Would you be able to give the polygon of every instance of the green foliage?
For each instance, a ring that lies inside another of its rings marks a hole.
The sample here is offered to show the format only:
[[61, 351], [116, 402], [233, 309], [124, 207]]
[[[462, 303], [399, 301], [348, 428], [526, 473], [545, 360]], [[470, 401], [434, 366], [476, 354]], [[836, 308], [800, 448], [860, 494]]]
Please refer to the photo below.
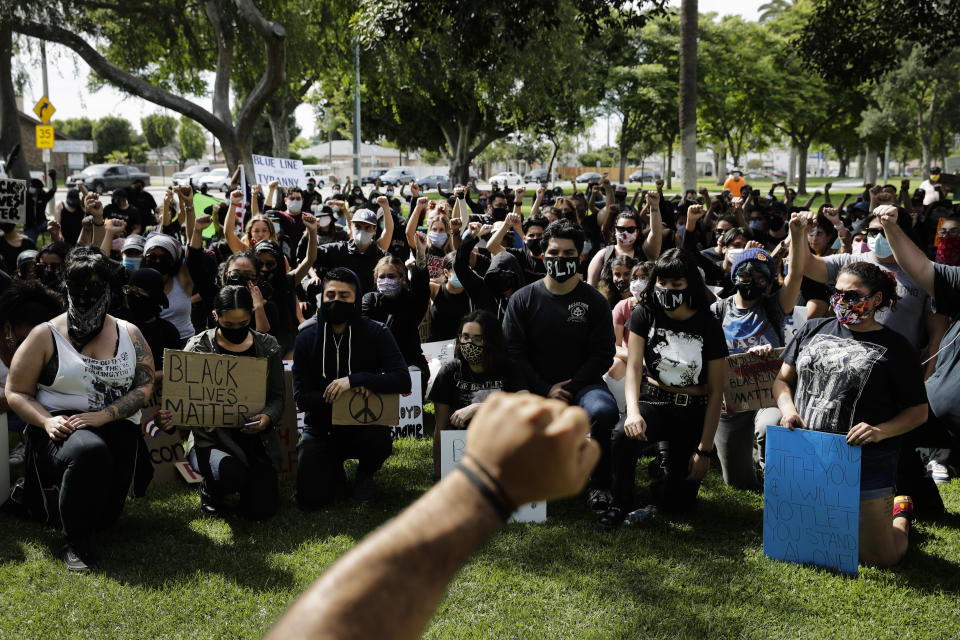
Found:
[[595, 167], [599, 161], [601, 167], [615, 166], [619, 159], [619, 148], [612, 146], [605, 146], [590, 152], [583, 153], [578, 155], [578, 161], [585, 167]]
[[75, 139], [82, 140], [93, 140], [93, 130], [94, 120], [85, 117], [62, 120], [54, 120], [50, 122], [55, 128], [55, 130]]
[[115, 151], [129, 152], [136, 135], [130, 122], [124, 118], [115, 116], [105, 116], [95, 122], [92, 126], [91, 134], [97, 146], [97, 152], [95, 156], [99, 159], [105, 158], [111, 153]]
[[154, 113], [146, 116], [141, 119], [141, 128], [147, 144], [151, 149], [157, 150], [172, 144], [176, 137], [178, 125], [177, 119], [166, 114]]
[[188, 160], [201, 159], [206, 149], [206, 140], [204, 131], [197, 123], [186, 117], [181, 117], [178, 131], [179, 147], [179, 159], [181, 163]]

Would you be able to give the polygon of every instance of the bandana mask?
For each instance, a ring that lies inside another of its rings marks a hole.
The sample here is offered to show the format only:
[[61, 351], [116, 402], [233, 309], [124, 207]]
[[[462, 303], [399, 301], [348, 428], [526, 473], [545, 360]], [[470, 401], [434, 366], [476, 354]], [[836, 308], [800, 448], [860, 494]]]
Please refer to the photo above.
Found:
[[646, 279], [635, 279], [630, 282], [630, 290], [634, 297], [638, 299], [646, 287]]
[[839, 323], [845, 325], [855, 325], [861, 323], [870, 316], [869, 295], [853, 302], [848, 302], [844, 300], [840, 294], [834, 294], [830, 300], [831, 305], [833, 308]]
[[91, 295], [75, 295], [68, 292], [68, 333], [73, 342], [81, 348], [91, 341], [102, 329], [110, 301], [110, 292], [108, 287], [99, 297]]
[[954, 266], [960, 266], [960, 237], [948, 236], [939, 239], [936, 256], [936, 263]]
[[483, 347], [469, 342], [460, 342], [460, 352], [466, 362], [471, 365], [475, 366], [481, 364], [483, 355]]
[[621, 244], [626, 245], [631, 244], [635, 242], [637, 237], [637, 231], [627, 232], [623, 232], [619, 231], [615, 233], [617, 241]]

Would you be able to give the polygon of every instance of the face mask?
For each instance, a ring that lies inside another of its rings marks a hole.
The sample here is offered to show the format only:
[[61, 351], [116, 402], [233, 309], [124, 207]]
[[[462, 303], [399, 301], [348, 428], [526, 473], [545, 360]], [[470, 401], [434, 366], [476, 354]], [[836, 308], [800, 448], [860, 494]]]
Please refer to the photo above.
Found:
[[638, 299], [646, 287], [647, 283], [645, 279], [636, 279], [631, 281], [629, 285], [630, 291], [633, 296]]
[[134, 271], [138, 269], [143, 259], [139, 257], [130, 257], [124, 256], [122, 259], [122, 265], [126, 270], [130, 271]]
[[75, 344], [81, 347], [85, 345], [97, 335], [102, 330], [110, 299], [110, 289], [105, 286], [101, 295], [89, 294], [79, 294], [75, 295], [68, 292], [68, 334]]
[[492, 209], [492, 214], [495, 221], [504, 221], [509, 211], [507, 207], [497, 207]]
[[37, 193], [37, 189], [34, 187], [29, 187], [28, 189], [28, 193], [31, 195], [33, 195]]
[[326, 300], [321, 303], [321, 313], [324, 320], [332, 324], [340, 324], [351, 321], [356, 314], [356, 307], [354, 303], [338, 300], [328, 301]]
[[332, 221], [332, 217], [329, 215], [325, 215], [317, 217], [318, 227], [326, 227], [330, 225]]
[[385, 296], [391, 298], [397, 297], [400, 293], [403, 285], [399, 279], [378, 278], [377, 283], [378, 291]]
[[443, 247], [446, 243], [449, 235], [445, 232], [436, 232], [432, 231], [428, 233], [428, 238], [431, 244], [435, 247]]
[[354, 240], [358, 247], [365, 248], [370, 244], [374, 237], [374, 233], [370, 231], [361, 231], [355, 228], [353, 234]]
[[251, 278], [245, 274], [239, 273], [232, 273], [227, 275], [225, 279], [225, 285], [230, 286], [241, 286], [246, 287], [247, 283], [251, 281]]
[[541, 251], [541, 238], [526, 238], [525, 241], [525, 245], [527, 249], [531, 255], [536, 256], [540, 255]]
[[57, 288], [62, 280], [62, 265], [52, 265], [45, 268], [38, 268], [37, 271], [39, 281], [49, 288]]
[[308, 183], [307, 188], [310, 191], [314, 191], [315, 189], [315, 185], [313, 184], [309, 184]]
[[884, 259], [890, 257], [893, 252], [886, 238], [882, 235], [878, 235], [868, 239], [867, 243], [869, 248], [878, 259]]
[[851, 251], [852, 254], [859, 254], [868, 253], [870, 250], [867, 241], [858, 241], [853, 243]]
[[736, 285], [736, 289], [741, 295], [744, 300], [754, 300], [760, 298], [766, 291], [766, 287], [755, 283], [746, 283], [738, 282]]
[[287, 203], [287, 208], [288, 212], [293, 213], [299, 213], [302, 208], [302, 200], [289, 200]]
[[954, 266], [960, 265], [960, 237], [956, 237], [947, 235], [939, 239], [936, 256], [936, 263]]
[[761, 233], [765, 231], [765, 225], [764, 221], [755, 219], [749, 221], [748, 225], [751, 230], [755, 232]]
[[770, 230], [775, 231], [779, 231], [783, 228], [784, 224], [784, 220], [779, 216], [773, 216], [769, 221], [769, 226]]
[[732, 265], [736, 260], [738, 256], [742, 253], [743, 249], [730, 248], [726, 253], [726, 257], [728, 262]]
[[631, 245], [636, 241], [637, 235], [637, 231], [622, 232], [618, 231], [615, 235], [618, 243], [624, 245]]
[[237, 328], [227, 328], [218, 324], [218, 329], [222, 337], [228, 342], [232, 344], [242, 344], [249, 334], [250, 329], [249, 325]]
[[629, 286], [630, 286], [630, 282], [626, 280], [614, 280], [614, 285], [618, 292], [622, 293], [628, 290]]
[[333, 212], [334, 215], [339, 215], [340, 211], [340, 207], [337, 205], [333, 205], [335, 206], [331, 206], [331, 208]]
[[448, 277], [448, 281], [452, 287], [460, 289], [463, 288], [461, 283], [459, 279], [455, 273], [451, 273]]
[[869, 301], [869, 296], [860, 299], [852, 302], [845, 301], [840, 294], [836, 293], [829, 299], [839, 322], [845, 325], [853, 325], [860, 324], [871, 315]]
[[154, 256], [145, 256], [142, 260], [142, 266], [152, 268], [158, 271], [162, 274], [170, 274], [173, 268], [173, 262], [172, 258], [166, 255], [158, 256], [152, 255]]
[[468, 364], [476, 366], [481, 364], [483, 355], [483, 347], [469, 342], [461, 342], [459, 346], [461, 355]]
[[151, 304], [150, 297], [137, 293], [127, 293], [125, 298], [130, 320], [136, 324], [139, 324], [151, 320], [159, 315], [159, 308], [155, 305]]
[[842, 243], [840, 238], [838, 236], [830, 247], [834, 250], [838, 250], [842, 247]]
[[579, 257], [548, 256], [544, 258], [544, 263], [547, 275], [560, 283], [566, 282], [577, 273], [577, 266], [579, 262]]
[[686, 303], [689, 308], [691, 302], [690, 295], [688, 288], [679, 290], [667, 289], [656, 285], [655, 290], [655, 295], [658, 302], [665, 311], [672, 311], [677, 309]]
[[387, 197], [391, 197], [394, 195], [394, 191], [393, 189], [390, 189], [386, 190], [386, 195]]

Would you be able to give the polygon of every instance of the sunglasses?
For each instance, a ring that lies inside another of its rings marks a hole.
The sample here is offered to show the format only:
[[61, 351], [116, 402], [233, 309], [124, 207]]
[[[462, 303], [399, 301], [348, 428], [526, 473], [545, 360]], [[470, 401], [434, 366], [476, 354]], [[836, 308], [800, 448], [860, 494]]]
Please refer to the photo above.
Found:
[[863, 231], [866, 236], [870, 238], [875, 238], [879, 235], [885, 236], [885, 232], [883, 228], [870, 228]]
[[867, 300], [872, 294], [861, 295], [859, 291], [855, 290], [841, 291], [835, 289], [830, 299], [833, 301], [842, 301], [851, 304]]
[[633, 232], [637, 230], [637, 226], [615, 226], [614, 229], [618, 232], [628, 233]]
[[953, 228], [951, 229], [942, 229], [938, 230], [937, 235], [938, 237], [943, 238], [948, 236], [952, 237], [956, 237], [960, 236], [960, 228]]

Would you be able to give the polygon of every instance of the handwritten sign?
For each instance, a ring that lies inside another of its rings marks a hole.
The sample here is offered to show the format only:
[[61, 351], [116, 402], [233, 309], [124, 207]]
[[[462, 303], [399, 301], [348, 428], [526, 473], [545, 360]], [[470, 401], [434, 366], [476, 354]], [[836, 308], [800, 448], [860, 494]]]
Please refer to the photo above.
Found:
[[[441, 477], [445, 476], [453, 470], [462, 457], [466, 447], [467, 430], [444, 430], [440, 432], [441, 438]], [[535, 522], [545, 522], [547, 514], [547, 502], [535, 502], [520, 506], [508, 522], [512, 523]]]
[[411, 393], [399, 394], [399, 422], [392, 427], [392, 435], [394, 439], [403, 437], [420, 438], [424, 437], [423, 412], [421, 388], [422, 384], [419, 370], [413, 366], [411, 370]]
[[421, 348], [427, 362], [430, 374], [428, 378], [431, 383], [444, 363], [453, 360], [454, 356], [455, 343], [452, 339], [448, 341], [439, 341], [421, 344]]
[[194, 471], [188, 462], [184, 461], [182, 462], [178, 462], [173, 465], [175, 469], [188, 484], [198, 484], [203, 481], [203, 477]]
[[24, 224], [26, 216], [26, 204], [27, 186], [26, 181], [22, 180], [8, 179], [0, 179], [0, 222], [19, 224]]
[[768, 426], [766, 433], [763, 546], [765, 556], [783, 561], [820, 565], [856, 576], [858, 569], [861, 448], [847, 445], [844, 435], [804, 430], [791, 431], [782, 427]]
[[340, 426], [359, 426], [374, 425], [393, 426], [399, 424], [399, 394], [380, 394], [369, 390], [366, 396], [354, 387], [340, 394], [332, 406], [332, 424]]
[[249, 357], [168, 350], [164, 351], [162, 406], [173, 414], [173, 425], [195, 427], [242, 427], [250, 417], [260, 412], [265, 404], [267, 369], [267, 359]]
[[774, 349], [771, 357], [765, 358], [749, 353], [743, 353], [730, 356], [726, 359], [727, 374], [724, 386], [724, 400], [727, 413], [733, 413], [776, 406], [772, 391], [772, 386], [782, 365], [781, 355], [784, 348]]
[[253, 154], [253, 160], [256, 184], [267, 185], [273, 180], [277, 180], [282, 187], [306, 187], [306, 180], [302, 160], [278, 158]]

